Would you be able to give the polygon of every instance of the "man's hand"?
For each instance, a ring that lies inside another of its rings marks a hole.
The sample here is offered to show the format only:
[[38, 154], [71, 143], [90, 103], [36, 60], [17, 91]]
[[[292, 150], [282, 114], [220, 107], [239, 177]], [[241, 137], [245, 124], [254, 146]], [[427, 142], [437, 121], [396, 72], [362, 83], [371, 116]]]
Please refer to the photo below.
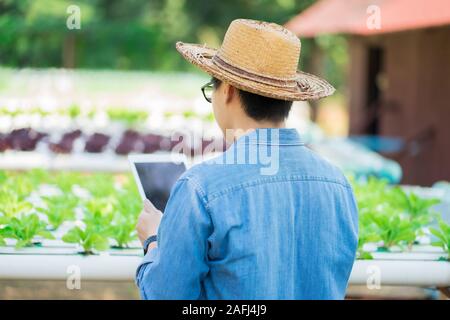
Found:
[[142, 244], [149, 236], [156, 235], [158, 230], [159, 225], [162, 217], [162, 213], [156, 208], [153, 205], [147, 198], [144, 202], [144, 207], [139, 216], [137, 225], [136, 226], [138, 237]]

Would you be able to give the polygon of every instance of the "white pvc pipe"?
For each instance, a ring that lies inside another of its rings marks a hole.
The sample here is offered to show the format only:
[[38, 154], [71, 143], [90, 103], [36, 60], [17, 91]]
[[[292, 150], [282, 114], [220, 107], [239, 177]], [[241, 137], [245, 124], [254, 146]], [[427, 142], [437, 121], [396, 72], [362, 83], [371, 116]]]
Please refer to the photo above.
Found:
[[450, 287], [450, 262], [440, 261], [419, 261], [385, 260], [356, 260], [350, 278], [350, 284], [365, 285], [379, 281], [380, 285], [424, 286], [425, 287]]
[[[72, 274], [79, 271], [81, 280], [101, 280], [134, 281], [135, 273], [137, 267], [141, 261], [142, 257], [135, 255], [115, 255], [105, 254], [92, 256], [72, 255], [53, 255], [3, 254], [0, 257], [0, 279], [66, 280]], [[366, 285], [375, 279], [382, 285], [399, 285], [432, 287], [436, 286], [443, 287], [450, 287], [450, 262], [440, 261], [412, 261], [390, 260], [356, 260], [350, 278], [350, 284]]]
[[104, 280], [127, 281], [133, 281], [135, 276], [136, 269], [143, 257], [133, 255], [127, 256], [99, 255], [92, 256], [74, 255], [37, 255], [15, 254], [13, 255], [0, 255], [0, 279], [51, 280], [66, 280], [71, 275], [79, 273], [81, 281], [86, 280]]

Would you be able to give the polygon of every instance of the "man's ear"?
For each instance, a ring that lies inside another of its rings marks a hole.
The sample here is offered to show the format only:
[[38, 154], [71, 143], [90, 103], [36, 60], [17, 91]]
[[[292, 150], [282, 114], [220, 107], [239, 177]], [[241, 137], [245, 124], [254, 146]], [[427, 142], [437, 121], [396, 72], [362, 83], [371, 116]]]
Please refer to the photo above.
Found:
[[226, 101], [225, 99], [226, 104], [230, 104], [233, 100], [237, 98], [237, 95], [238, 93], [236, 88], [228, 84], [227, 85], [225, 88], [225, 93]]

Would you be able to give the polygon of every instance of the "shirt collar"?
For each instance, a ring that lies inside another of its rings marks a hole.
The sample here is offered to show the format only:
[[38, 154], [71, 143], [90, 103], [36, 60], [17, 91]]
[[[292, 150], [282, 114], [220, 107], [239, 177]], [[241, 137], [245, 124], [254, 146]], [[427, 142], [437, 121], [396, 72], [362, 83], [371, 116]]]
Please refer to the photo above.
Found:
[[251, 144], [268, 145], [302, 145], [306, 144], [302, 140], [299, 134], [296, 129], [292, 128], [258, 128], [242, 136], [236, 140], [235, 145], [247, 145]]

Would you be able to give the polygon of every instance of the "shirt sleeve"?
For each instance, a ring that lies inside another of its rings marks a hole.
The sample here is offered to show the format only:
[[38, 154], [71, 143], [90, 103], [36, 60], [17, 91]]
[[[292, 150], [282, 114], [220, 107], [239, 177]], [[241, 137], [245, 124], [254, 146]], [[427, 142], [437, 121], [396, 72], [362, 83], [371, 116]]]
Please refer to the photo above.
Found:
[[143, 299], [200, 299], [202, 292], [202, 280], [209, 271], [207, 260], [208, 248], [208, 238], [212, 231], [212, 224], [209, 214], [206, 209], [206, 204], [203, 192], [192, 179], [182, 178], [174, 185], [158, 229], [157, 247], [149, 250], [143, 259], [136, 272], [136, 283]]

